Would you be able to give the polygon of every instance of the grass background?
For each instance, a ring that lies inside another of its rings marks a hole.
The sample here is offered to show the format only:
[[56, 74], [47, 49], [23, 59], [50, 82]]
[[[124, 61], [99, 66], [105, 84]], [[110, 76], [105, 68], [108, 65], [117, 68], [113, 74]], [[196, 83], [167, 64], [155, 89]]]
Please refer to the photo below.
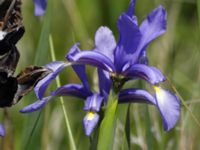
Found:
[[[44, 65], [50, 61], [49, 38], [50, 33], [52, 36], [57, 60], [63, 60], [70, 47], [77, 42], [81, 42], [81, 49], [89, 49], [93, 47], [93, 41], [96, 30], [101, 26], [107, 26], [113, 31], [116, 39], [119, 37], [116, 25], [117, 17], [127, 9], [130, 0], [63, 0], [57, 1], [49, 0], [48, 9], [47, 13], [42, 17], [35, 17], [33, 14], [33, 4], [31, 0], [27, 1], [23, 0], [22, 8], [23, 12], [23, 20], [26, 31], [24, 36], [17, 45], [21, 54], [20, 61], [18, 65], [17, 72], [29, 65], [33, 64], [38, 65]], [[161, 37], [152, 42], [147, 51], [149, 58], [150, 64], [158, 67], [170, 80], [177, 89], [197, 119], [200, 120], [200, 46], [200, 25], [198, 22], [198, 7], [200, 13], [200, 2], [193, 0], [137, 0], [135, 13], [140, 23], [150, 11], [161, 4], [166, 8], [168, 15], [167, 21], [168, 27], [166, 33]], [[18, 104], [13, 107], [6, 109], [1, 109], [1, 121], [5, 125], [7, 133], [5, 137], [0, 139], [0, 149], [5, 150], [39, 150], [61, 150], [70, 149], [69, 135], [65, 124], [63, 112], [59, 101], [55, 100], [45, 107], [42, 111], [30, 114], [20, 114], [19, 110], [36, 99], [34, 92], [23, 98]], [[174, 129], [167, 133], [163, 131], [161, 119], [157, 110], [152, 106], [137, 104], [130, 104], [130, 144], [131, 149], [168, 150], [178, 149], [183, 150], [189, 150], [200, 149], [200, 128], [195, 122], [188, 111], [183, 106], [181, 109], [181, 117]], [[64, 97], [65, 104], [73, 135], [77, 149], [84, 150], [91, 149], [90, 139], [85, 136], [82, 124], [82, 120], [85, 114], [83, 110], [83, 101], [72, 97]], [[128, 104], [118, 106], [117, 117], [113, 149], [118, 150], [128, 149], [125, 133], [125, 117]], [[68, 68], [61, 73], [61, 85], [71, 82], [80, 82], [76, 76], [72, 69]], [[94, 68], [88, 67], [88, 74], [90, 83], [94, 85], [93, 89], [95, 89], [96, 77]], [[149, 87], [145, 82], [140, 83], [131, 82], [128, 86], [136, 86]], [[56, 88], [53, 83], [48, 92]], [[169, 87], [167, 83], [163, 86]]]

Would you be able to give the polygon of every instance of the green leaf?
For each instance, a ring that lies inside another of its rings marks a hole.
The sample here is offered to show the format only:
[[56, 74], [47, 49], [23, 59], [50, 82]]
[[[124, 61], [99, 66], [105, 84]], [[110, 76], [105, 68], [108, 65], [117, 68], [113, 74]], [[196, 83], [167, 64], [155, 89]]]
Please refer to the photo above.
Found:
[[44, 16], [44, 20], [42, 22], [43, 24], [40, 37], [39, 42], [37, 49], [37, 54], [36, 52], [35, 60], [34, 64], [37, 65], [43, 65], [48, 62], [48, 59], [45, 59], [50, 56], [47, 55], [49, 51], [49, 39], [50, 29], [51, 19], [52, 5], [52, 1], [48, 1], [48, 8], [46, 14], [46, 16]]
[[109, 97], [108, 103], [105, 114], [104, 118], [100, 126], [99, 138], [97, 148], [97, 150], [108, 150], [112, 149], [113, 141], [114, 137], [115, 121], [115, 117], [118, 101], [117, 96], [112, 94]]

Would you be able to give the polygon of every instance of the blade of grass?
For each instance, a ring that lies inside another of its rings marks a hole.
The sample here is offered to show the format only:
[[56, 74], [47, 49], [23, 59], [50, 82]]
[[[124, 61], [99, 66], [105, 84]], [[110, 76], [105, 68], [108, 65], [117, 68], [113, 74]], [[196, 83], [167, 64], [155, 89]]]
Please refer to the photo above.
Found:
[[[60, 97], [60, 101], [62, 108], [64, 114], [65, 122], [69, 136], [70, 144], [70, 149], [72, 150], [76, 150], [76, 147], [74, 139], [72, 133], [69, 121], [66, 110], [64, 103], [63, 97]], [[50, 34], [49, 36], [49, 41], [50, 47], [51, 57], [53, 61], [56, 61], [55, 52], [53, 44], [52, 36]], [[61, 85], [60, 79], [59, 76], [56, 78], [57, 87], [60, 87]]]

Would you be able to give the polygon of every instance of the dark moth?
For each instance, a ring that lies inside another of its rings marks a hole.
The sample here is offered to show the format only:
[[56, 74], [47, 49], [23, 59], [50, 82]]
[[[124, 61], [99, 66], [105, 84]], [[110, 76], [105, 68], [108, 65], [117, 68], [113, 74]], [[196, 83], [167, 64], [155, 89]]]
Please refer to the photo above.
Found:
[[0, 0], [0, 107], [4, 107], [11, 106], [17, 102], [25, 95], [32, 90], [37, 82], [49, 72], [50, 71], [42, 67], [31, 66], [26, 68], [20, 73], [16, 76], [14, 76], [15, 70], [17, 66], [19, 60], [20, 54], [16, 46], [17, 42], [20, 40], [24, 33], [25, 32], [24, 27], [22, 23], [21, 6], [21, 0]]

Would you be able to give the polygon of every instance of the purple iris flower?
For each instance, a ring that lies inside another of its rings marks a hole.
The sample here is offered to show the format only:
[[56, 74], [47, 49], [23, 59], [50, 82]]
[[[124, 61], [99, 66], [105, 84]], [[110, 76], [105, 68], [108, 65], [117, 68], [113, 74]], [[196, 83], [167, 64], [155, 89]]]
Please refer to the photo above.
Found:
[[[77, 43], [73, 47], [77, 49], [75, 53], [68, 53], [66, 57], [70, 61], [76, 64], [86, 64], [98, 67], [98, 71], [100, 86], [100, 92], [106, 97], [112, 85], [115, 92], [119, 93], [119, 102], [127, 101], [138, 102], [146, 102], [155, 105], [158, 109], [160, 113], [163, 120], [164, 126], [164, 130], [167, 131], [174, 127], [174, 126], [178, 120], [180, 113], [180, 102], [177, 96], [170, 92], [161, 88], [158, 84], [166, 80], [165, 76], [164, 76], [160, 70], [155, 67], [148, 65], [148, 60], [146, 54], [146, 49], [149, 43], [159, 36], [163, 34], [166, 30], [166, 13], [163, 7], [160, 6], [153, 10], [141, 24], [142, 25], [138, 26], [137, 19], [133, 14], [135, 5], [135, 0], [131, 0], [129, 7], [127, 12], [121, 14], [119, 18], [117, 23], [119, 31], [120, 36], [117, 44], [111, 30], [107, 27], [100, 27], [97, 31], [95, 37], [95, 46], [93, 50], [87, 51], [80, 51]], [[154, 90], [155, 94], [152, 95], [146, 91], [137, 89], [121, 90], [125, 82], [131, 79], [137, 79], [139, 78], [145, 80], [152, 85]]]
[[34, 0], [35, 8], [34, 12], [36, 16], [42, 16], [45, 12], [47, 4], [47, 0]]
[[[51, 73], [38, 82], [35, 88], [35, 92], [39, 100], [21, 110], [21, 112], [31, 112], [43, 108], [54, 96], [65, 96], [69, 95], [78, 97], [85, 100], [85, 104], [84, 109], [87, 113], [83, 121], [86, 135], [90, 135], [99, 121], [99, 117], [98, 113], [102, 104], [106, 104], [108, 95], [112, 87], [115, 92], [119, 94], [119, 103], [131, 102], [148, 103], [156, 106], [161, 114], [165, 131], [169, 131], [177, 123], [180, 113], [180, 102], [177, 96], [169, 91], [165, 90], [159, 86], [159, 83], [165, 81], [165, 77], [160, 70], [155, 67], [148, 65], [148, 60], [146, 54], [146, 48], [150, 42], [165, 32], [166, 28], [166, 13], [163, 7], [160, 6], [152, 11], [142, 23], [139, 27], [137, 23], [137, 18], [133, 14], [135, 4], [135, 0], [131, 0], [129, 8], [127, 12], [121, 14], [118, 20], [118, 26], [120, 37], [117, 44], [111, 30], [106, 27], [100, 27], [97, 31], [95, 37], [95, 48], [90, 51], [81, 51], [78, 46], [80, 44], [75, 44], [70, 50], [66, 57], [72, 63], [72, 67], [79, 77], [83, 84], [68, 84], [60, 87], [48, 97], [44, 97], [44, 93], [47, 87], [50, 83], [59, 73], [66, 66], [66, 62], [54, 62], [45, 66], [53, 71]], [[85, 70], [85, 64], [96, 66], [98, 70], [99, 82], [99, 93], [92, 92], [89, 86]], [[138, 79], [138, 78], [146, 80], [147, 82], [151, 84], [154, 90], [154, 95], [145, 90], [139, 89], [122, 89], [125, 82], [131, 79]]]

